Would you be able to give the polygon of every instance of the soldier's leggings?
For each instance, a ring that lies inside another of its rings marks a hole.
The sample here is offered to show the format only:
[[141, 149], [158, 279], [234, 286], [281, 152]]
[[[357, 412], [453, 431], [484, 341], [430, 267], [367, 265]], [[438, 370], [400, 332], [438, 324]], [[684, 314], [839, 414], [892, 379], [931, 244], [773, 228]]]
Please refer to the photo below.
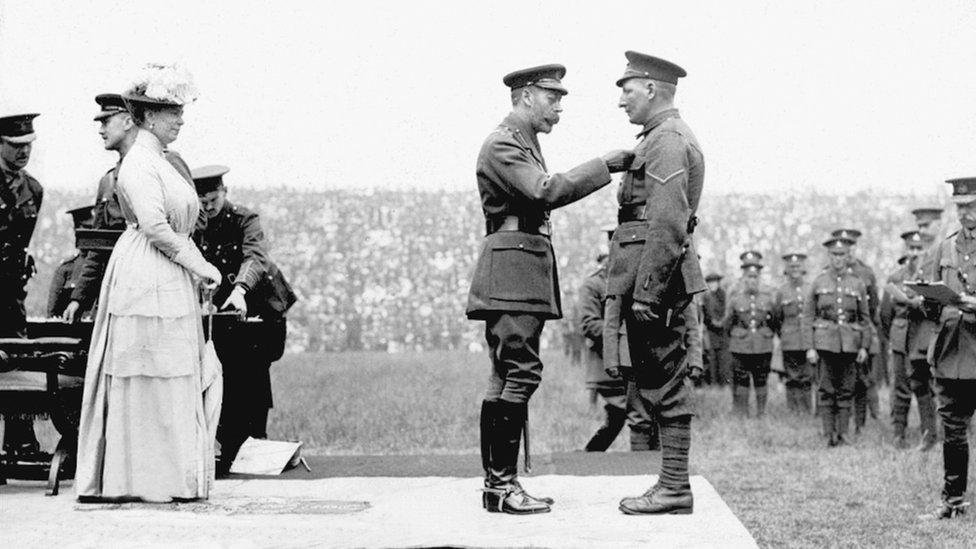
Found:
[[820, 362], [819, 373], [819, 406], [822, 412], [835, 414], [842, 410], [851, 410], [855, 381], [855, 367], [856, 353], [837, 353], [825, 351], [819, 351]]
[[792, 411], [802, 411], [809, 412], [811, 408], [811, 390], [813, 374], [813, 367], [806, 358], [806, 352], [802, 351], [782, 351], [784, 369], [786, 374], [787, 407]]
[[903, 436], [907, 425], [909, 411], [911, 406], [912, 392], [910, 387], [908, 371], [909, 365], [905, 355], [901, 353], [893, 352], [892, 359], [893, 380], [890, 399], [891, 403], [891, 417], [895, 436]]
[[969, 457], [968, 431], [970, 422], [976, 410], [976, 380], [958, 380], [938, 378], [935, 381], [936, 391], [939, 397], [939, 413], [943, 422], [944, 432], [943, 455], [945, 472], [944, 477], [943, 500], [952, 503], [961, 503], [967, 490]]
[[933, 380], [930, 367], [925, 359], [911, 360], [908, 375], [908, 380], [911, 391], [915, 396], [920, 420], [920, 429], [925, 440], [935, 440], [937, 436], [936, 413], [934, 398]]
[[545, 321], [542, 317], [531, 314], [511, 313], [501, 313], [486, 322], [485, 335], [492, 364], [485, 400], [502, 400], [515, 403], [526, 403], [537, 388], [541, 380], [543, 365], [539, 356], [540, 338]]

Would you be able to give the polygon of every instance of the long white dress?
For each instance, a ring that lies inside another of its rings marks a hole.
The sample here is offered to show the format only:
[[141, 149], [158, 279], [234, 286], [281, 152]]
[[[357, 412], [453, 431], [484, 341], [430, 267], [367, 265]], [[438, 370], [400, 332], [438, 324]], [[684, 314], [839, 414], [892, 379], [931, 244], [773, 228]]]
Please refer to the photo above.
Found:
[[192, 275], [204, 275], [207, 264], [190, 237], [200, 207], [195, 189], [166, 161], [162, 144], [152, 133], [140, 129], [134, 144], [120, 165], [116, 191], [128, 226], [115, 245], [101, 286], [87, 366], [80, 427], [75, 487], [78, 495], [109, 498], [137, 498], [147, 501], [169, 501], [175, 498], [206, 498], [213, 483], [213, 426], [204, 411], [204, 382], [201, 367], [203, 340], [199, 303]]

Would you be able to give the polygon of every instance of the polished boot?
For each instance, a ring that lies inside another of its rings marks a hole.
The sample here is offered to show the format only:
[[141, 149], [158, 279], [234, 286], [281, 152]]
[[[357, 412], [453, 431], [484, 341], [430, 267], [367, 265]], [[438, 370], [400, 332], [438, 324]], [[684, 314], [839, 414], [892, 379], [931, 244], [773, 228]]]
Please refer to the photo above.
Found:
[[522, 432], [527, 408], [525, 404], [498, 400], [488, 406], [488, 421], [490, 433], [488, 440], [488, 455], [485, 486], [483, 496], [483, 506], [490, 512], [498, 512], [512, 514], [530, 514], [550, 512], [551, 498], [535, 498], [524, 491], [517, 478], [517, 464]]
[[640, 496], [623, 498], [620, 502], [619, 509], [626, 514], [689, 514], [693, 512], [693, 499], [688, 476], [688, 456], [690, 445], [690, 418], [685, 417], [667, 420], [660, 425], [662, 454], [661, 471], [657, 483]]
[[659, 484], [655, 484], [642, 495], [637, 497], [628, 497], [621, 500], [618, 508], [625, 514], [631, 515], [650, 514], [693, 514], [693, 496], [690, 490], [677, 490], [663, 487]]
[[968, 442], [964, 441], [960, 443], [943, 444], [944, 480], [944, 487], [942, 493], [942, 501], [960, 505], [964, 501], [968, 482], [969, 451]]
[[590, 452], [602, 452], [606, 451], [616, 438], [626, 422], [626, 411], [610, 405], [605, 406], [606, 417], [604, 423], [591, 438], [585, 447], [585, 451]]
[[767, 402], [768, 395], [768, 391], [766, 385], [761, 387], [756, 387], [755, 389], [757, 408], [757, 416], [764, 416]]

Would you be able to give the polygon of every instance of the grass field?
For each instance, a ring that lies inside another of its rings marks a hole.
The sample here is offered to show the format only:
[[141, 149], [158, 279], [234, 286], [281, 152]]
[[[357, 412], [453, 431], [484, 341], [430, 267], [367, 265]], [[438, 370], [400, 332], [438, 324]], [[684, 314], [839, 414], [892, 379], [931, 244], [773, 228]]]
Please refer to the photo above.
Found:
[[[709, 480], [763, 547], [976, 547], [976, 512], [954, 521], [921, 522], [916, 518], [938, 502], [942, 471], [940, 449], [925, 454], [892, 448], [887, 417], [887, 388], [882, 389], [882, 420], [868, 420], [868, 428], [851, 446], [828, 450], [820, 437], [818, 419], [787, 414], [783, 389], [773, 380], [766, 418], [738, 419], [730, 417], [731, 399], [728, 389], [702, 389], [696, 394], [699, 415], [693, 423], [691, 469]], [[477, 453], [479, 407], [488, 372], [486, 355], [460, 352], [432, 352], [396, 354], [366, 353], [288, 355], [273, 367], [276, 407], [272, 412], [270, 432], [273, 437], [303, 439], [311, 452], [329, 454], [378, 454]], [[531, 402], [534, 453], [581, 449], [600, 421], [602, 409], [592, 407], [583, 386], [583, 372], [559, 355], [548, 353], [543, 383]], [[610, 450], [626, 450], [626, 437], [621, 435]], [[913, 409], [910, 428], [917, 439], [917, 418]], [[657, 462], [648, 460], [649, 473], [657, 473]]]

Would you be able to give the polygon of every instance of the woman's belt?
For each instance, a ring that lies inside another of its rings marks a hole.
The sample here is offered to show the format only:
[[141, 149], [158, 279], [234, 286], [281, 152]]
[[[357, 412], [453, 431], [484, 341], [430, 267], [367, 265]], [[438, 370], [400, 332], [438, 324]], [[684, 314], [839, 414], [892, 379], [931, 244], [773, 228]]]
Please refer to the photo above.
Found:
[[547, 217], [542, 217], [534, 216], [530, 217], [510, 215], [494, 215], [486, 217], [486, 231], [488, 235], [502, 231], [516, 231], [547, 236], [551, 236], [551, 225]]

